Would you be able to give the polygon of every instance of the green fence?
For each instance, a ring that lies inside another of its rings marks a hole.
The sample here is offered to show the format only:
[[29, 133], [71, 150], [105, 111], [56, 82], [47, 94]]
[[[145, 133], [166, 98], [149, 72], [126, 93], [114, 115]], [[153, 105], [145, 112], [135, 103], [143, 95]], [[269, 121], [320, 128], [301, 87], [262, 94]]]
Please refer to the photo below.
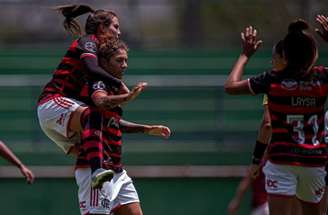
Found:
[[[167, 124], [172, 130], [172, 137], [168, 140], [140, 135], [126, 135], [124, 142], [124, 159], [127, 164], [141, 165], [154, 164], [208, 164], [212, 165], [227, 164], [246, 164], [249, 159], [249, 152], [252, 147], [261, 115], [261, 98], [249, 96], [245, 97], [232, 97], [224, 94], [222, 84], [233, 62], [239, 53], [235, 51], [171, 51], [145, 52], [131, 51], [127, 76], [127, 81], [130, 86], [134, 84], [139, 80], [145, 80], [149, 82], [149, 88], [135, 101], [125, 107], [124, 118], [131, 121], [160, 124]], [[71, 164], [71, 160], [64, 157], [54, 145], [41, 133], [36, 116], [36, 102], [41, 90], [59, 61], [65, 49], [48, 49], [31, 50], [27, 49], [13, 49], [0, 52], [0, 68], [1, 72], [0, 89], [0, 113], [2, 121], [0, 125], [0, 137], [15, 149], [28, 163], [36, 165], [63, 164]], [[270, 52], [263, 52], [249, 68], [254, 73], [269, 68]]]

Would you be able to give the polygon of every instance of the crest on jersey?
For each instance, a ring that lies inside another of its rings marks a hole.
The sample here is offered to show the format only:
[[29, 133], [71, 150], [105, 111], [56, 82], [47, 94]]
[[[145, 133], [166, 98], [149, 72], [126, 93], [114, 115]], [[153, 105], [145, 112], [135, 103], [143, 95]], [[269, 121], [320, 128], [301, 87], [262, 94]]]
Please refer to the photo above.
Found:
[[86, 42], [84, 46], [85, 50], [95, 53], [97, 50], [96, 44], [93, 42]]
[[281, 82], [281, 87], [287, 90], [295, 90], [298, 86], [298, 82], [292, 79], [286, 79]]
[[105, 84], [101, 81], [97, 81], [99, 82], [94, 83], [92, 87], [94, 90], [102, 90], [106, 88]]

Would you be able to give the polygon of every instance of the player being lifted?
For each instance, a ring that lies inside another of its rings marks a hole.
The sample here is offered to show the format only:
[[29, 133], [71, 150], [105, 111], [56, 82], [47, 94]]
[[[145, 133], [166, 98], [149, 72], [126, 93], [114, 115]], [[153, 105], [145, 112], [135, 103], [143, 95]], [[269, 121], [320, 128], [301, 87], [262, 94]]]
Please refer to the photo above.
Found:
[[[81, 102], [77, 100], [86, 79], [91, 80], [97, 80], [102, 79], [114, 87], [118, 88], [120, 93], [107, 102], [117, 105], [132, 100], [142, 91], [143, 87], [139, 85], [130, 92], [123, 82], [107, 73], [98, 65], [98, 45], [113, 37], [119, 38], [120, 34], [119, 23], [117, 15], [113, 11], [99, 10], [94, 10], [86, 5], [67, 5], [55, 7], [65, 16], [64, 26], [67, 30], [80, 36], [78, 39], [74, 40], [63, 58], [53, 74], [52, 78], [45, 86], [38, 102], [38, 117], [40, 125], [45, 134], [61, 148], [66, 153], [76, 153], [75, 143], [80, 142], [80, 133], [84, 130], [90, 128], [84, 128], [81, 124], [81, 117], [86, 108]], [[99, 186], [99, 182], [114, 176], [111, 170], [105, 171], [101, 168], [102, 164], [101, 158], [90, 160], [92, 171], [94, 175], [94, 185]], [[90, 13], [86, 21], [85, 28], [85, 34], [81, 35], [81, 30], [78, 22], [73, 19], [86, 13]], [[95, 147], [101, 147], [101, 139], [94, 139], [93, 143]], [[91, 120], [99, 121], [100, 120], [92, 118]], [[96, 114], [92, 117], [100, 116]]]
[[[82, 92], [81, 100], [90, 106], [83, 114], [88, 115], [101, 114], [102, 118], [100, 122], [93, 122], [98, 125], [101, 124], [102, 136], [103, 142], [103, 148], [99, 150], [92, 147], [92, 138], [87, 138], [87, 141], [82, 141], [76, 165], [75, 177], [79, 188], [78, 193], [79, 197], [81, 214], [110, 214], [111, 212], [117, 215], [142, 215], [142, 211], [140, 205], [138, 195], [131, 179], [127, 174], [122, 165], [122, 133], [144, 133], [150, 135], [155, 135], [167, 138], [170, 136], [170, 128], [160, 125], [145, 125], [128, 122], [122, 119], [122, 107], [113, 105], [111, 106], [107, 105], [105, 101], [119, 93], [119, 90], [103, 81], [89, 81]], [[103, 68], [116, 78], [121, 79], [128, 65], [128, 49], [125, 43], [117, 39], [113, 39], [101, 45], [99, 50], [100, 62]], [[113, 179], [109, 182], [104, 183], [102, 189], [93, 189], [91, 185], [92, 174], [88, 160], [92, 159], [92, 156], [99, 157], [103, 157], [104, 164], [103, 167], [115, 171]], [[85, 138], [84, 131], [81, 138]], [[91, 130], [86, 132], [95, 133]], [[93, 117], [86, 117], [87, 120]], [[87, 155], [91, 158], [86, 159]], [[143, 88], [146, 85], [141, 84]], [[100, 112], [94, 109], [100, 109]], [[85, 124], [90, 122], [81, 122]]]

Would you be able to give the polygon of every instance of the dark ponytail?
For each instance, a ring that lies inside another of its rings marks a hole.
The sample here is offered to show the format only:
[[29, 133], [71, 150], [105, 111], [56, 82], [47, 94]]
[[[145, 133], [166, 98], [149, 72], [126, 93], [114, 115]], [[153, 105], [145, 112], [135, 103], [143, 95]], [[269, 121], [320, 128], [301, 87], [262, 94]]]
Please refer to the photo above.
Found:
[[305, 30], [309, 30], [310, 28], [309, 24], [304, 20], [302, 19], [298, 19], [294, 21], [289, 24], [288, 29], [288, 33], [295, 32], [299, 32]]
[[82, 33], [80, 25], [78, 21], [73, 18], [75, 18], [84, 14], [89, 13], [93, 13], [95, 12], [90, 6], [86, 5], [61, 5], [53, 8], [53, 9], [57, 10], [63, 14], [65, 18], [64, 22], [63, 24], [65, 29], [73, 35], [81, 35]]
[[309, 31], [310, 27], [304, 20], [299, 19], [291, 23], [288, 28], [288, 33], [283, 41], [283, 47], [284, 55], [287, 61], [287, 66], [304, 72], [307, 71], [313, 62], [316, 56], [317, 48], [316, 43], [312, 35]]

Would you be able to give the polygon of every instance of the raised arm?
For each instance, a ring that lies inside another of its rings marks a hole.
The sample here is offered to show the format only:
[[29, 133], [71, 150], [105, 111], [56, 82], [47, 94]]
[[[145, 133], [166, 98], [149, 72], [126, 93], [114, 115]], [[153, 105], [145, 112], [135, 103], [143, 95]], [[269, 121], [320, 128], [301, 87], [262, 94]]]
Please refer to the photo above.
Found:
[[34, 179], [34, 175], [31, 170], [28, 169], [14, 154], [1, 140], [0, 143], [0, 155], [8, 161], [19, 168], [22, 174], [26, 179], [27, 182], [29, 183], [33, 183]]
[[241, 54], [236, 62], [233, 67], [224, 85], [225, 91], [229, 94], [251, 94], [252, 92], [249, 87], [248, 84], [248, 80], [242, 80], [242, 78], [245, 66], [248, 62], [249, 58], [255, 53], [262, 43], [262, 41], [257, 39], [257, 30], [251, 26], [249, 26], [241, 34], [242, 45], [243, 49]]
[[150, 135], [161, 136], [165, 138], [167, 138], [170, 136], [171, 132], [169, 128], [165, 126], [161, 125], [151, 125], [139, 124], [131, 122], [121, 119], [120, 122], [120, 126], [123, 132], [128, 133], [144, 133]]

